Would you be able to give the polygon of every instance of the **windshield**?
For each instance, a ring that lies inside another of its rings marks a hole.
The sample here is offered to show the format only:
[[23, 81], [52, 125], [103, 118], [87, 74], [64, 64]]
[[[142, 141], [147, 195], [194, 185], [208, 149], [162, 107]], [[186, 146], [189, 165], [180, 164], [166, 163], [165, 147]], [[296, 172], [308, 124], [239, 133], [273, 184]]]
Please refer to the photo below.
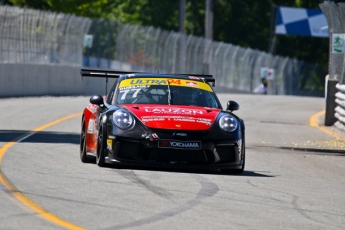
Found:
[[[164, 80], [157, 80], [147, 81], [146, 79], [139, 81], [131, 79], [131, 81], [127, 82], [129, 80], [124, 80], [119, 85], [115, 101], [116, 104], [162, 104], [200, 106], [205, 107], [216, 108], [220, 107], [217, 99], [211, 88], [208, 84], [202, 82], [189, 80], [179, 80], [174, 79]], [[137, 83], [144, 83], [142, 84], [135, 84]]]

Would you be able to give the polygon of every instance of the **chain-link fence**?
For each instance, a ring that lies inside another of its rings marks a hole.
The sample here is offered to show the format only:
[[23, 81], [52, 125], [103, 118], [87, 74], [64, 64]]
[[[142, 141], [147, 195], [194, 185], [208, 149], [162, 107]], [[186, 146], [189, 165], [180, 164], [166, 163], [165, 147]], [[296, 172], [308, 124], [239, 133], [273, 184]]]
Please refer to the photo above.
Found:
[[[268, 94], [304, 95], [317, 96], [324, 96], [324, 78], [328, 70], [317, 65], [281, 56], [274, 56], [268, 53], [248, 48], [239, 47], [235, 45], [212, 41], [204, 38], [151, 27], [111, 22], [104, 20], [92, 20], [85, 18], [40, 11], [0, 6], [0, 62], [22, 63], [79, 64], [83, 63], [84, 66], [122, 70], [169, 73], [213, 74], [217, 80], [216, 86], [250, 92], [260, 83], [261, 68], [274, 69], [274, 79], [270, 80], [268, 86]], [[84, 34], [93, 35], [92, 47], [83, 49], [83, 40]]]
[[271, 54], [256, 50], [219, 42], [215, 42], [204, 38], [170, 31], [166, 31], [151, 27], [117, 23], [100, 20], [94, 20], [88, 33], [94, 36], [94, 45], [86, 50], [84, 60], [84, 65], [93, 67], [164, 73], [179, 73], [212, 74], [217, 78], [217, 85], [229, 88], [234, 88], [250, 93], [260, 82], [260, 72], [263, 67], [274, 69], [274, 79], [269, 81], [268, 94], [274, 94], [324, 96], [324, 80], [328, 70], [324, 67], [285, 57], [271, 55]]
[[29, 9], [5, 6], [0, 6], [0, 63], [32, 63], [43, 64], [52, 63], [76, 65], [81, 65], [82, 61], [83, 43], [83, 36], [88, 30], [91, 23], [90, 19], [75, 16], [34, 10]]

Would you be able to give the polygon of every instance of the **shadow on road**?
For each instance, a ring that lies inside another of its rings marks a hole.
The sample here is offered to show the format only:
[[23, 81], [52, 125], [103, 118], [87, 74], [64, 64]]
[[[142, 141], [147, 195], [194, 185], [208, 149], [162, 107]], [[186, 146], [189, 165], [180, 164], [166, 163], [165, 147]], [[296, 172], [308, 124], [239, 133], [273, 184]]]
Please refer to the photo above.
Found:
[[237, 176], [241, 177], [245, 176], [250, 177], [276, 177], [274, 176], [265, 174], [252, 171], [247, 171], [245, 170], [242, 174], [238, 174], [224, 173], [217, 170], [206, 170], [192, 169], [172, 168], [155, 167], [133, 166], [125, 166], [113, 165], [109, 165], [106, 167], [112, 168], [116, 170], [131, 170], [152, 171], [169, 172], [173, 173], [202, 174], [218, 175], [227, 176]]
[[[159, 171], [179, 173], [188, 173], [205, 174], [209, 174], [229, 176], [237, 176], [260, 177], [275, 177], [270, 175], [269, 175], [252, 171], [245, 171], [241, 174], [236, 174], [226, 173], [220, 172], [216, 170], [205, 170], [187, 169], [189, 170], [179, 168], [149, 167], [128, 166], [108, 165], [109, 168], [120, 169], [140, 170], [153, 171]], [[29, 137], [21, 141], [23, 143], [54, 143], [58, 144], [62, 143], [79, 145], [80, 135], [75, 133], [54, 132], [44, 131], [40, 131]], [[0, 142], [8, 142], [16, 140], [20, 137], [29, 133], [31, 131], [25, 130], [0, 130]]]
[[[80, 134], [73, 133], [55, 132], [44, 131], [40, 131], [29, 137], [20, 142], [25, 143], [58, 143], [77, 144], [79, 145], [80, 138]], [[8, 142], [16, 140], [17, 141], [25, 135], [29, 133], [31, 131], [25, 130], [0, 130], [0, 142]]]

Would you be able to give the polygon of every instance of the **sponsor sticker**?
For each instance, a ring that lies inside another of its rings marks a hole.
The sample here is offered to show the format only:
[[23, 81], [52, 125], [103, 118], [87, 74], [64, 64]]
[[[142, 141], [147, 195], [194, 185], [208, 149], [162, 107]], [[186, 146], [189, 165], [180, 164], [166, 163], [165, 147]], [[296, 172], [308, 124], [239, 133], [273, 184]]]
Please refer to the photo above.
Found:
[[87, 132], [88, 134], [92, 134], [95, 133], [95, 120], [93, 119], [89, 119]]
[[198, 87], [198, 83], [196, 82], [192, 82], [186, 81], [186, 86], [194, 87]]
[[199, 141], [188, 141], [170, 140], [160, 140], [158, 144], [158, 147], [161, 148], [167, 148], [184, 149], [193, 150], [197, 150], [201, 149], [201, 142]]
[[107, 140], [107, 148], [108, 150], [112, 150], [112, 140], [108, 139]]
[[[154, 115], [150, 116], [143, 116], [141, 117], [141, 121], [145, 123], [148, 122], [168, 121], [181, 122], [189, 122], [202, 123], [208, 125], [210, 125], [212, 121], [212, 119], [204, 118], [200, 118], [185, 116], [166, 115]], [[180, 126], [175, 126], [178, 127]]]
[[145, 108], [145, 112], [147, 113], [158, 114], [175, 114], [192, 115], [202, 115], [203, 113], [203, 111], [201, 110], [187, 109], [175, 108], [162, 108], [157, 107], [153, 108]]
[[156, 78], [129, 78], [131, 79], [126, 79], [121, 81], [119, 87], [121, 89], [125, 89], [139, 87], [148, 87], [152, 85], [164, 85], [168, 86], [168, 85], [173, 86], [192, 87], [196, 87], [207, 91], [212, 92], [212, 89], [210, 85], [203, 82], [195, 81], [193, 81], [193, 79], [188, 80], [182, 79], [176, 79]]

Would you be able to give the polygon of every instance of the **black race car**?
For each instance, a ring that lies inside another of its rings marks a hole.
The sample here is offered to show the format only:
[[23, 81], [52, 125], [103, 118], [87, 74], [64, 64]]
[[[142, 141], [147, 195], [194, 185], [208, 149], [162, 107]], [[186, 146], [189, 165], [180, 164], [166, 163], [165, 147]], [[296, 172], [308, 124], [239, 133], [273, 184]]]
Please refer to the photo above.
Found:
[[223, 109], [211, 85], [215, 86], [215, 80], [212, 75], [174, 74], [155, 74], [81, 69], [81, 77], [91, 77], [116, 78], [115, 82], [106, 96], [95, 95], [90, 98], [90, 103], [84, 110], [81, 124], [80, 157], [82, 162], [96, 161], [99, 166], [104, 166], [108, 164], [114, 164], [167, 167], [175, 167], [224, 170], [242, 174], [245, 166], [245, 128], [244, 121], [232, 113], [240, 107], [235, 101], [228, 101], [226, 110]]

